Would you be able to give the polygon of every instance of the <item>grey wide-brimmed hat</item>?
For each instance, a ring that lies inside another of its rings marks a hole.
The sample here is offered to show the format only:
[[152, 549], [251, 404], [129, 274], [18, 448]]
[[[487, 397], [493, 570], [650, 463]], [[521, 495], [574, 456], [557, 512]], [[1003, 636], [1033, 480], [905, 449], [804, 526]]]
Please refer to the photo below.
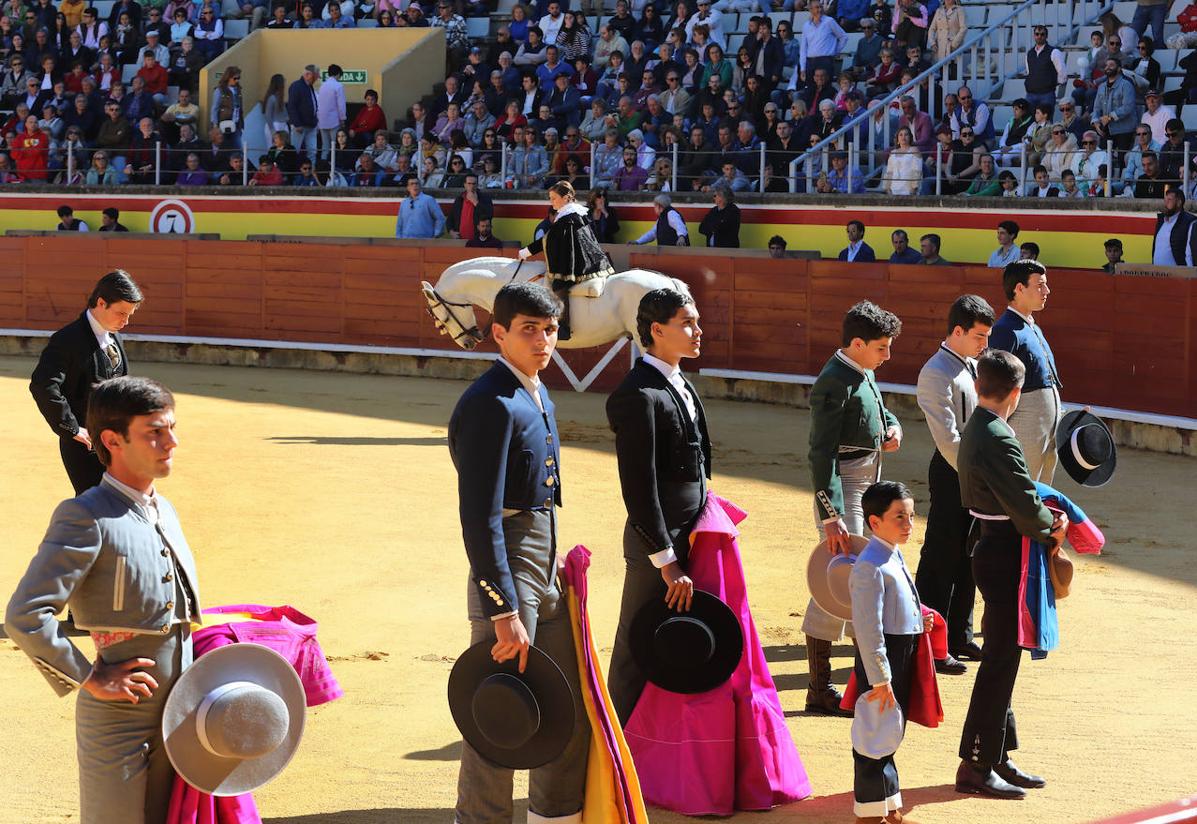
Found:
[[837, 555], [831, 552], [828, 542], [824, 539], [813, 551], [808, 561], [807, 572], [808, 587], [815, 603], [830, 615], [849, 622], [852, 618], [852, 611], [848, 580], [855, 558], [869, 542], [865, 537], [849, 534], [850, 547], [848, 555]]
[[252, 643], [235, 643], [209, 651], [184, 671], [172, 689], [163, 710], [162, 733], [169, 760], [182, 779], [201, 792], [216, 796], [229, 796], [247, 793], [273, 780], [292, 759], [302, 736], [305, 719], [305, 694], [300, 679], [289, 662], [272, 649]]

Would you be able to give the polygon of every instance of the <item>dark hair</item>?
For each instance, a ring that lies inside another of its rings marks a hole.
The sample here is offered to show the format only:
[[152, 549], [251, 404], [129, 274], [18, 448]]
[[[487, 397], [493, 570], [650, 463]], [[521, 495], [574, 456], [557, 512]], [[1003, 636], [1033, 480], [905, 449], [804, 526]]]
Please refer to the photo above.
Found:
[[1012, 239], [1017, 237], [1020, 231], [1019, 225], [1015, 222], [1011, 220], [1007, 220], [1005, 221], [1001, 221], [998, 225], [998, 229], [1004, 229], [1007, 233], [1011, 235]]
[[941, 248], [942, 240], [940, 235], [933, 233], [929, 233], [920, 237], [920, 241], [927, 240], [931, 242], [934, 246], [937, 253]]
[[689, 295], [674, 289], [660, 288], [648, 292], [640, 301], [637, 314], [637, 330], [641, 345], [648, 350], [654, 343], [651, 326], [655, 323], [667, 324], [677, 313], [679, 309], [694, 303], [693, 298]]
[[903, 229], [895, 229], [891, 234], [891, 240], [895, 237], [900, 236], [908, 241], [909, 237], [907, 231]]
[[768, 246], [780, 245], [784, 249], [788, 246], [786, 241], [781, 235], [775, 235], [770, 237], [767, 243]]
[[139, 288], [127, 271], [116, 269], [104, 275], [96, 284], [89, 298], [88, 308], [96, 308], [98, 300], [103, 299], [108, 304], [123, 301], [139, 305], [143, 300], [143, 295]]
[[1024, 251], [1032, 253], [1028, 257], [1038, 258], [1040, 252], [1040, 248], [1037, 243], [1029, 241], [1020, 245], [1020, 252]]
[[329, 65], [326, 74], [330, 77], [338, 78], [343, 75], [343, 70], [339, 65], [334, 63]]
[[1048, 173], [1047, 167], [1041, 164], [1035, 166], [1032, 171], [1032, 175], [1037, 175], [1041, 172]]
[[175, 404], [172, 393], [160, 383], [150, 378], [125, 376], [102, 381], [94, 387], [89, 397], [86, 418], [86, 427], [93, 439], [93, 448], [103, 466], [110, 466], [111, 454], [102, 442], [102, 432], [110, 430], [127, 439], [130, 421], [135, 417], [174, 408]]
[[536, 318], [559, 318], [563, 309], [561, 301], [548, 289], [542, 286], [526, 282], [510, 283], [500, 289], [495, 299], [492, 317], [492, 321], [509, 330], [512, 322], [518, 314]]
[[119, 219], [119, 210], [115, 207], [106, 207], [102, 212], [103, 215], [113, 220]]
[[849, 346], [854, 339], [859, 338], [866, 342], [883, 338], [893, 338], [899, 336], [901, 329], [901, 322], [898, 317], [867, 300], [863, 300], [851, 307], [844, 318], [842, 328], [842, 346]]
[[1004, 292], [1008, 300], [1014, 300], [1016, 285], [1027, 286], [1031, 275], [1036, 274], [1046, 275], [1047, 271], [1045, 266], [1037, 261], [1024, 259], [1013, 262], [1007, 265], [1003, 272], [1002, 280]]
[[865, 226], [862, 221], [858, 220], [852, 220], [848, 222], [847, 226], [851, 226], [855, 225], [859, 228], [862, 238], [865, 233]]
[[995, 314], [993, 309], [985, 299], [975, 294], [966, 294], [956, 299], [950, 308], [948, 315], [948, 332], [949, 336], [958, 326], [966, 333], [976, 324], [992, 327], [995, 322]]
[[985, 350], [978, 360], [977, 371], [976, 388], [979, 396], [993, 400], [1005, 400], [1013, 390], [1021, 387], [1025, 379], [1025, 367], [1017, 357], [1007, 351], [990, 348]]
[[57, 216], [61, 218], [67, 216], [73, 215], [73, 210], [71, 206], [67, 205], [60, 205], [57, 210]]
[[882, 518], [894, 501], [913, 500], [913, 496], [907, 486], [900, 482], [883, 480], [871, 484], [863, 493], [861, 499], [862, 512], [867, 525], [871, 517]]
[[1123, 244], [1121, 240], [1117, 238], [1112, 238], [1105, 241], [1104, 248], [1116, 248], [1121, 249], [1123, 248]]

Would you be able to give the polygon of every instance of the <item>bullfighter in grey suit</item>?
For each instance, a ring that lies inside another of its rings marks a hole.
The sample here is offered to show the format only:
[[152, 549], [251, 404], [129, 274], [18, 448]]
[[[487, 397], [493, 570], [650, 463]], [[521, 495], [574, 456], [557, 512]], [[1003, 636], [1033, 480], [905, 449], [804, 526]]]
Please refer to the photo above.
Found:
[[928, 468], [930, 503], [926, 531], [916, 578], [924, 602], [946, 618], [949, 652], [946, 658], [935, 663], [939, 672], [962, 674], [967, 669], [956, 657], [979, 661], [980, 649], [973, 641], [973, 610], [975, 590], [967, 541], [973, 519], [960, 502], [960, 488], [956, 467], [960, 433], [978, 402], [975, 389], [976, 359], [986, 347], [995, 318], [993, 308], [977, 295], [963, 295], [954, 302], [948, 313], [948, 335], [918, 374], [917, 399], [936, 446]]
[[[200, 619], [198, 581], [194, 562], [172, 505], [154, 490], [154, 480], [169, 475], [174, 447], [174, 399], [168, 390], [150, 379], [121, 377], [102, 382], [92, 391], [86, 423], [101, 462], [108, 468], [100, 484], [58, 506], [41, 545], [7, 606], [5, 632], [34, 662], [60, 697], [77, 689], [76, 730], [82, 824], [155, 824], [165, 821], [174, 774], [161, 739], [161, 712], [176, 678], [191, 661], [190, 623]], [[60, 629], [55, 615], [69, 604], [77, 627], [90, 632], [99, 654], [93, 663]]]
[[[546, 288], [521, 282], [502, 288], [495, 300], [492, 331], [504, 357], [467, 389], [453, 412], [449, 426], [449, 449], [458, 474], [461, 525], [470, 567], [467, 605], [472, 645], [493, 640], [492, 657], [499, 662], [518, 657], [522, 673], [532, 642], [561, 668], [572, 688], [577, 708], [572, 737], [560, 756], [529, 773], [529, 823], [581, 824], [590, 730], [582, 706], [580, 681], [567, 602], [558, 584], [555, 509], [561, 502], [558, 434], [552, 402], [537, 375], [549, 363], [556, 340], [560, 304]], [[489, 762], [467, 743], [462, 750], [455, 824], [512, 824], [513, 770]]]

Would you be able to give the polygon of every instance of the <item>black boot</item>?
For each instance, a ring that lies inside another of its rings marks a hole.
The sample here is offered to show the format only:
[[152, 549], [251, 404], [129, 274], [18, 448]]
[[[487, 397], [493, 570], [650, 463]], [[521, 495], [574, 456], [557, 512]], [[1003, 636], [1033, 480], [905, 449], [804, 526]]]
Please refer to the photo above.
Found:
[[841, 709], [842, 694], [831, 684], [831, 642], [806, 635], [806, 642], [809, 671], [809, 681], [805, 707], [807, 712], [842, 717], [852, 717], [853, 711]]
[[570, 339], [571, 333], [569, 322], [569, 315], [570, 305], [569, 294], [570, 290], [574, 284], [569, 281], [554, 281], [553, 286], [553, 292], [561, 302], [563, 307], [559, 322], [558, 341], [566, 341]]

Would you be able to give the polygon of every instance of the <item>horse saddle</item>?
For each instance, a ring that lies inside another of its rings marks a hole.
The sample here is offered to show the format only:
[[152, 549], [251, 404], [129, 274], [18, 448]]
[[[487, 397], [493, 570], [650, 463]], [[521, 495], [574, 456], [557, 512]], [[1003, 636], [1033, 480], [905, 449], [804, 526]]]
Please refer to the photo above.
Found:
[[589, 298], [591, 299], [601, 297], [604, 291], [605, 277], [597, 277], [584, 280], [577, 283], [572, 286], [569, 293], [572, 298]]

